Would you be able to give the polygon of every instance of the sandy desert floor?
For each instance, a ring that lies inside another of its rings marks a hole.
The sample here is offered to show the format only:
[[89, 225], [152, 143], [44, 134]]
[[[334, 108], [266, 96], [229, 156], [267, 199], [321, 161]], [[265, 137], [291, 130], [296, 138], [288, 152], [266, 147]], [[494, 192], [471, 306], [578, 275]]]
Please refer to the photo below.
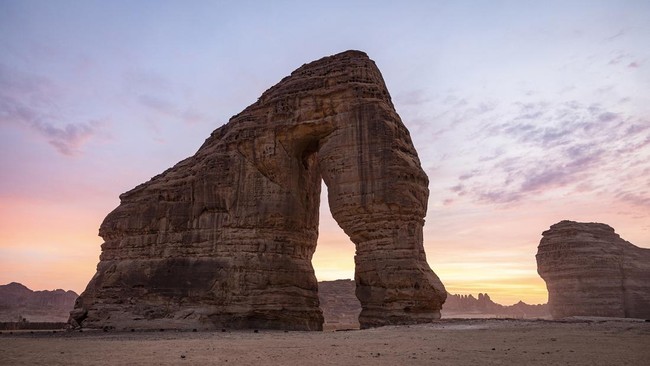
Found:
[[539, 320], [477, 319], [448, 319], [429, 324], [412, 326], [393, 326], [364, 330], [317, 332], [249, 331], [203, 332], [155, 331], [143, 332], [107, 332], [97, 331], [71, 332], [1, 332], [0, 337], [0, 365], [197, 365], [207, 364], [256, 365], [512, 365], [647, 365], [650, 358], [650, 322], [622, 320], [575, 320], [559, 322]]

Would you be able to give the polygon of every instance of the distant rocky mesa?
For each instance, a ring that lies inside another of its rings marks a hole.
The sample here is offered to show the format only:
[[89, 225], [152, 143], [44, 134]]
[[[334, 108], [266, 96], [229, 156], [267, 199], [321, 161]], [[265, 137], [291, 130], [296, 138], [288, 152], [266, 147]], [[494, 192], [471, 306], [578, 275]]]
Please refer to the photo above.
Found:
[[34, 291], [19, 283], [13, 282], [6, 285], [0, 285], [0, 322], [65, 322], [68, 318], [70, 311], [73, 307], [78, 295], [72, 291], [66, 291], [59, 289], [51, 291]]
[[582, 223], [570, 221], [561, 221], [545, 231], [538, 247], [537, 259], [538, 273], [546, 282], [549, 294], [549, 303], [551, 315], [555, 318], [574, 316], [590, 316], [640, 318], [650, 319], [650, 249], [640, 248], [624, 240], [609, 225], [598, 223]]
[[348, 51], [305, 64], [261, 95], [260, 99], [213, 132], [194, 155], [121, 196], [121, 203], [104, 221], [99, 229], [104, 241], [97, 271], [78, 300], [69, 320], [72, 326], [128, 328], [255, 328], [321, 330], [323, 321], [317, 293], [317, 284], [311, 261], [317, 243], [321, 180], [328, 186], [328, 198], [333, 217], [356, 245], [356, 294], [363, 308], [359, 317], [361, 327], [427, 322], [438, 318], [447, 291], [426, 262], [422, 233], [428, 202], [428, 179], [421, 165], [409, 133], [396, 112], [380, 71], [364, 52]]
[[[497, 317], [520, 318], [546, 318], [550, 316], [547, 304], [530, 305], [520, 301], [514, 305], [506, 306], [493, 302], [489, 295], [480, 293], [477, 298], [471, 295], [462, 295], [448, 294], [442, 310], [442, 318], [478, 318]], [[319, 281], [319, 295], [321, 307], [325, 318], [325, 329], [329, 330], [358, 328], [359, 324], [357, 319], [361, 309], [359, 302], [355, 295], [355, 282], [351, 280]]]
[[[16, 282], [0, 286], [0, 322], [65, 322], [68, 318], [70, 312], [78, 295], [72, 291], [57, 290], [51, 291], [33, 291]], [[327, 330], [360, 328], [358, 317], [361, 311], [361, 306], [355, 294], [356, 286], [355, 281], [347, 279], [318, 282], [318, 294], [321, 308], [325, 320], [324, 326]], [[479, 293], [477, 298], [471, 295], [460, 295], [448, 294], [443, 310], [443, 317], [465, 317], [498, 316], [522, 318], [539, 317], [549, 316], [546, 304], [538, 305], [529, 305], [522, 302], [509, 306], [500, 305], [492, 301], [488, 294]]]
[[447, 318], [452, 317], [458, 317], [462, 318], [478, 316], [481, 315], [495, 317], [526, 318], [545, 318], [550, 316], [547, 304], [527, 304], [522, 301], [512, 305], [507, 306], [496, 303], [492, 300], [488, 294], [479, 293], [477, 299], [472, 295], [459, 295], [449, 294], [443, 308], [443, 317]]
[[318, 282], [318, 294], [321, 308], [324, 318], [324, 330], [349, 329], [353, 329], [361, 327], [358, 320], [361, 309], [359, 301], [355, 295], [356, 285], [354, 280], [342, 279], [340, 280]]

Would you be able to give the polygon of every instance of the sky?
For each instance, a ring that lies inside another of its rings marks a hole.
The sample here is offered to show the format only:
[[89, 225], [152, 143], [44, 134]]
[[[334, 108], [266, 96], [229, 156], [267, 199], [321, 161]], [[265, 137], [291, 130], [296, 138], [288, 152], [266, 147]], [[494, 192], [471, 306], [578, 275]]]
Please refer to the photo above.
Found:
[[[119, 204], [118, 196], [194, 153], [214, 129], [257, 100], [261, 93], [303, 64], [350, 48], [365, 51], [380, 67], [397, 110], [410, 133], [430, 182], [429, 207], [424, 230], [424, 244], [429, 264], [451, 293], [468, 294], [486, 293], [502, 304], [547, 302], [546, 286], [536, 271], [535, 255], [542, 232], [560, 220], [607, 223], [634, 245], [650, 248], [650, 1], [377, 1], [68, 1], [0, 0], [0, 284], [18, 281], [35, 290], [62, 288], [82, 292], [95, 271], [102, 241], [97, 232], [102, 219]], [[320, 236], [313, 263], [319, 281], [354, 277], [354, 246], [330, 216], [325, 198], [321, 200]]]

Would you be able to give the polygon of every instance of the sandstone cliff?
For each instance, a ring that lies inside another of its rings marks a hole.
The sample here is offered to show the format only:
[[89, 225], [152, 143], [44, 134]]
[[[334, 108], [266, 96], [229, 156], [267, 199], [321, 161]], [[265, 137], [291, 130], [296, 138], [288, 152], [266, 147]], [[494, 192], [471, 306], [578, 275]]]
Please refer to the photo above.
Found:
[[544, 232], [538, 248], [537, 258], [538, 272], [546, 282], [549, 293], [549, 304], [551, 313], [554, 318], [573, 316], [588, 316], [650, 318], [650, 249], [639, 248], [624, 240], [608, 225], [597, 223], [581, 223], [569, 221], [563, 221], [551, 226], [550, 230]]
[[240, 328], [321, 329], [323, 320], [311, 261], [318, 235], [318, 213], [322, 179], [328, 187], [328, 201], [334, 217], [356, 246], [356, 294], [363, 308], [359, 320], [362, 327], [423, 322], [438, 318], [447, 291], [427, 264], [421, 238], [428, 197], [428, 182], [407, 130], [395, 110], [377, 65], [360, 51], [349, 51], [305, 64], [261, 95], [258, 101], [214, 131], [194, 155], [121, 196], [121, 204], [101, 223], [100, 234], [105, 240], [96, 273], [77, 302], [69, 320], [73, 326], [131, 328]]
[[13, 282], [6, 285], [0, 285], [0, 322], [18, 322], [24, 320], [31, 322], [63, 322], [67, 320], [70, 311], [73, 307], [78, 296], [75, 292], [58, 289], [51, 291], [34, 291], [19, 283]]

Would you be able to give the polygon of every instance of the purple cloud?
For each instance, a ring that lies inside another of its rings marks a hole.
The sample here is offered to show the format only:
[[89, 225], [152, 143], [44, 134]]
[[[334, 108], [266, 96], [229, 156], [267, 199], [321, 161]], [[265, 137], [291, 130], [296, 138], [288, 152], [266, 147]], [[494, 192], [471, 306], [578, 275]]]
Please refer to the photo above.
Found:
[[611, 41], [616, 39], [626, 34], [626, 30], [625, 29], [621, 29], [615, 34], [607, 38], [606, 37], [606, 41]]
[[469, 179], [478, 174], [480, 172], [477, 170], [473, 170], [470, 172], [465, 173], [461, 175], [460, 175], [458, 179], [462, 181]]
[[606, 190], [608, 186], [601, 182], [617, 175], [625, 167], [629, 168], [630, 180], [635, 182], [641, 175], [637, 169], [647, 163], [647, 154], [650, 143], [650, 122], [604, 108], [601, 104], [585, 104], [575, 101], [571, 101], [554, 104], [542, 101], [534, 103], [515, 103], [512, 114], [506, 119], [485, 124], [474, 137], [475, 143], [488, 147], [494, 154], [482, 156], [462, 174], [458, 175], [458, 185], [452, 187], [451, 191], [483, 203], [510, 204], [525, 200], [532, 194], [536, 197], [555, 193], [560, 188], [568, 188], [575, 192]]
[[550, 164], [537, 171], [532, 170], [528, 171], [521, 185], [520, 192], [531, 192], [538, 191], [552, 187], [561, 187], [576, 182], [582, 181], [582, 177], [580, 174], [587, 171], [596, 165], [602, 157], [602, 151], [590, 152], [583, 151], [591, 147], [579, 146], [572, 146], [567, 149], [563, 158], [573, 159], [563, 163], [557, 164]]
[[450, 191], [457, 193], [460, 195], [462, 195], [462, 193], [464, 190], [464, 186], [461, 184], [459, 184], [450, 188]]
[[624, 191], [618, 193], [617, 196], [621, 201], [629, 203], [633, 205], [649, 209], [646, 211], [650, 213], [650, 195], [647, 191], [639, 193], [635, 192]]
[[609, 122], [617, 118], [619, 116], [615, 113], [609, 112], [604, 112], [599, 115], [598, 116], [598, 120], [602, 122]]
[[60, 153], [67, 156], [72, 156], [78, 154], [81, 148], [87, 141], [100, 132], [104, 124], [97, 120], [76, 123], [62, 122], [71, 118], [61, 111], [58, 101], [61, 92], [55, 84], [46, 78], [13, 72], [0, 65], [0, 122], [20, 126], [44, 139]]
[[31, 127], [42, 135], [47, 138], [49, 143], [57, 149], [62, 155], [72, 156], [77, 154], [84, 143], [97, 134], [99, 129], [104, 125], [99, 121], [91, 121], [87, 123], [69, 124], [62, 128], [54, 126], [48, 123], [44, 123], [34, 122]]
[[511, 191], [503, 190], [495, 190], [491, 191], [480, 191], [476, 193], [478, 201], [486, 203], [506, 204], [515, 202], [519, 201], [522, 197], [521, 193]]

